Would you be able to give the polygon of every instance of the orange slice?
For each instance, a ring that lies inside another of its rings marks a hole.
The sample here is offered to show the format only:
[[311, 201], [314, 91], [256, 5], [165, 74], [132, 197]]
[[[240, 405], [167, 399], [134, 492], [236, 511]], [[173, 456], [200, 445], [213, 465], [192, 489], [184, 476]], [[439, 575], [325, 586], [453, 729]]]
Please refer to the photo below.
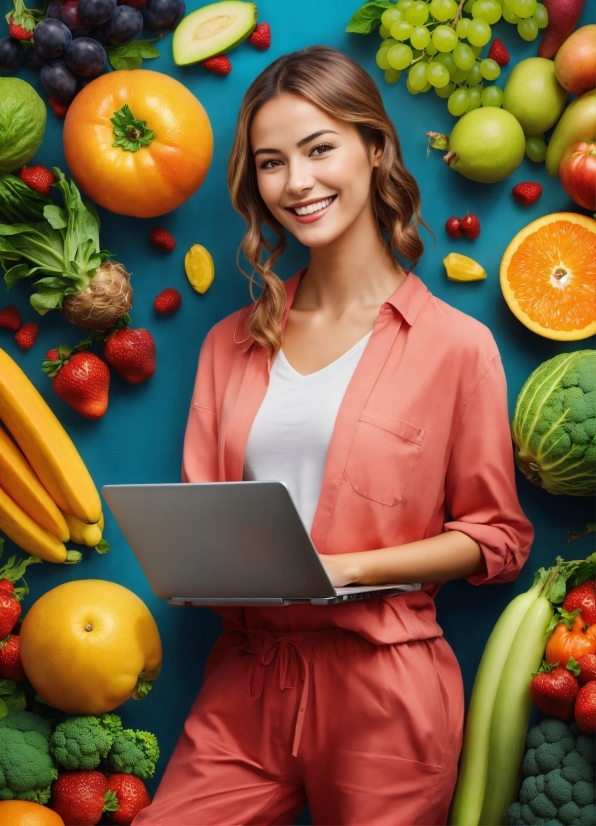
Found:
[[549, 214], [530, 223], [515, 236], [507, 248], [501, 262], [500, 275], [501, 288], [507, 304], [516, 317], [532, 331], [547, 338], [563, 341], [584, 339], [596, 333], [596, 221], [584, 215], [568, 212]]

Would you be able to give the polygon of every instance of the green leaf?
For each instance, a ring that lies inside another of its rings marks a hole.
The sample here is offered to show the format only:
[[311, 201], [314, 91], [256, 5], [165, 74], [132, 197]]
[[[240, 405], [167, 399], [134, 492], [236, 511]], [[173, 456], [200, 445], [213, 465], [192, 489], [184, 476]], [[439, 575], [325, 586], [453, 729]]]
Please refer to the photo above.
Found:
[[137, 40], [130, 43], [119, 46], [110, 46], [106, 50], [109, 61], [113, 68], [117, 70], [124, 69], [137, 69], [141, 67], [143, 59], [148, 59], [155, 58], [160, 56], [160, 52], [152, 45], [152, 41], [146, 40]]
[[36, 222], [42, 220], [44, 207], [50, 203], [49, 198], [33, 190], [17, 176], [4, 172], [0, 177], [0, 219], [8, 223], [21, 223]]
[[359, 9], [355, 12], [348, 23], [345, 31], [349, 33], [369, 34], [380, 25], [382, 15], [385, 10], [394, 7], [393, 3], [386, 0], [374, 0], [374, 2], [367, 2]]
[[62, 292], [54, 291], [50, 293], [35, 292], [30, 298], [30, 302], [32, 306], [40, 315], [44, 315], [51, 310], [60, 308], [62, 304], [63, 296]]
[[27, 278], [29, 275], [30, 269], [28, 264], [24, 263], [19, 263], [6, 270], [4, 278], [8, 291], [16, 283], [20, 280]]
[[568, 661], [566, 665], [566, 669], [570, 671], [576, 678], [580, 674], [581, 668], [578, 662], [571, 656]]
[[99, 554], [103, 554], [107, 553], [111, 550], [111, 546], [106, 540], [102, 539], [95, 547], [95, 551]]
[[5, 679], [0, 679], [0, 695], [1, 697], [12, 695], [16, 693], [18, 689], [17, 683], [11, 680]]
[[44, 208], [43, 215], [53, 228], [58, 229], [62, 229], [68, 227], [68, 218], [65, 210], [55, 205], [49, 205]]
[[9, 712], [9, 708], [4, 700], [0, 698], [0, 719], [7, 716]]
[[546, 596], [554, 604], [562, 603], [566, 596], [567, 584], [567, 578], [564, 572], [560, 572], [556, 577], [550, 587]]

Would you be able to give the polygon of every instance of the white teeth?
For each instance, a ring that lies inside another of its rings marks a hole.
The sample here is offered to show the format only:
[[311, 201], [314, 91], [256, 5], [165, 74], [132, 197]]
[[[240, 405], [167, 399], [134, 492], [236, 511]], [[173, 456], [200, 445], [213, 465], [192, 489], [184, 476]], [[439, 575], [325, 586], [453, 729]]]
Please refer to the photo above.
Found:
[[321, 210], [325, 208], [332, 202], [333, 198], [331, 197], [324, 200], [308, 205], [304, 207], [297, 207], [292, 209], [297, 215], [301, 216], [308, 215]]

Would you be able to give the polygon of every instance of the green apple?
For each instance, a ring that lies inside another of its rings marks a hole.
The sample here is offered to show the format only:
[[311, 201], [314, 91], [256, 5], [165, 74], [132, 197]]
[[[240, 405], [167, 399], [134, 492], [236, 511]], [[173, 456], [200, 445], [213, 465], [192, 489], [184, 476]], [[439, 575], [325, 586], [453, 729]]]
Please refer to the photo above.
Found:
[[525, 134], [529, 136], [541, 134], [552, 128], [561, 116], [567, 100], [567, 92], [559, 83], [555, 74], [554, 62], [545, 58], [537, 57], [523, 60], [514, 67], [507, 80], [503, 92], [503, 109], [514, 115], [520, 123]]

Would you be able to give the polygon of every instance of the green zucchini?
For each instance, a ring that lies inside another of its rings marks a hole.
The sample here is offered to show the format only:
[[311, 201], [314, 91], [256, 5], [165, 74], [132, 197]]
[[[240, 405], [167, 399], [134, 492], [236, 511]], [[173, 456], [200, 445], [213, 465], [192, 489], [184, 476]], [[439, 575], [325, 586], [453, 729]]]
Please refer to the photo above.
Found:
[[530, 688], [532, 673], [539, 670], [548, 637], [548, 627], [554, 612], [551, 602], [544, 596], [539, 596], [530, 605], [517, 631], [501, 676], [495, 698], [489, 736], [488, 762], [484, 800], [479, 822], [483, 826], [502, 826], [505, 822], [506, 809], [515, 801], [520, 781], [520, 772], [532, 703]]
[[473, 687], [467, 716], [457, 784], [451, 809], [450, 822], [454, 826], [478, 826], [486, 785], [489, 745], [489, 733], [494, 704], [501, 676], [516, 634], [530, 606], [538, 597], [543, 583], [538, 579], [531, 589], [515, 597], [504, 609], [488, 639], [480, 662]]

